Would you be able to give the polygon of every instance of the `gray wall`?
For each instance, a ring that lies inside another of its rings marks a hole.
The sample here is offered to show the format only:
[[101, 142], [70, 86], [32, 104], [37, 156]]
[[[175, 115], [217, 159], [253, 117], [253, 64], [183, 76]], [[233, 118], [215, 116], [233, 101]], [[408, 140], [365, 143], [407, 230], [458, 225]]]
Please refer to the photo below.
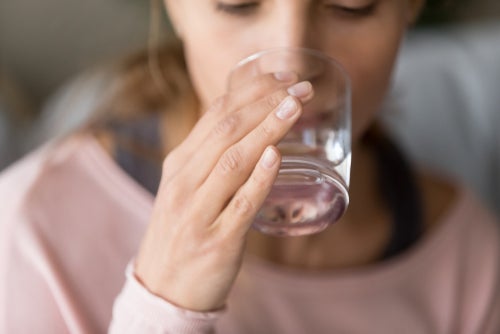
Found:
[[149, 1], [144, 0], [11, 0], [0, 0], [0, 71], [6, 72], [32, 99], [35, 106], [39, 104], [64, 81], [81, 70], [100, 62], [116, 58], [131, 50], [144, 46], [147, 40], [149, 15]]

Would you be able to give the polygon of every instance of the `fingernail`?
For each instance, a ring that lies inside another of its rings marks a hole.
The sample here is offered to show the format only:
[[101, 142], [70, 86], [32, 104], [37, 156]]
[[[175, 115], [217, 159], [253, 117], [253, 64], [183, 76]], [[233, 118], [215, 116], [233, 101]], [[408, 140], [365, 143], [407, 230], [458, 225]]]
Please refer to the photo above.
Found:
[[291, 95], [295, 96], [299, 98], [304, 98], [311, 94], [312, 90], [312, 85], [310, 82], [306, 81], [302, 81], [288, 88], [287, 92]]
[[289, 96], [287, 96], [280, 104], [277, 109], [276, 114], [277, 117], [283, 120], [291, 118], [296, 112], [297, 110], [297, 104], [293, 97]]
[[271, 147], [267, 147], [261, 159], [260, 163], [264, 168], [269, 169], [273, 167], [277, 161], [278, 160], [278, 156], [275, 151]]
[[283, 81], [286, 82], [295, 80], [297, 76], [296, 75], [294, 72], [290, 72], [278, 72], [274, 73], [274, 77], [279, 81]]

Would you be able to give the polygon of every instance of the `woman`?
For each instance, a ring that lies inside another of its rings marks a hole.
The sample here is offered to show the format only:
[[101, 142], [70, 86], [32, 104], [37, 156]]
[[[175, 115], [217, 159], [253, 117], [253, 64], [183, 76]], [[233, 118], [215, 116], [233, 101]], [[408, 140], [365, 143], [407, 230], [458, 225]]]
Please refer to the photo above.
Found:
[[[165, 100], [162, 106], [149, 89], [155, 78], [127, 84], [110, 104], [108, 118], [61, 143], [41, 149], [4, 174], [0, 182], [3, 249], [1, 263], [2, 330], [8, 333], [106, 332], [119, 333], [423, 333], [493, 333], [498, 331], [499, 239], [493, 219], [464, 188], [419, 172], [413, 175], [395, 148], [375, 124], [375, 118], [387, 91], [397, 51], [406, 29], [416, 21], [424, 0], [259, 0], [166, 0], [166, 7], [182, 44], [186, 70], [176, 64], [174, 51], [160, 53], [159, 67], [163, 72]], [[226, 95], [226, 79], [232, 65], [252, 52], [276, 46], [306, 47], [320, 50], [338, 60], [347, 70], [353, 82], [353, 162], [350, 208], [340, 222], [320, 234], [306, 237], [276, 239], [248, 229], [278, 172], [280, 157], [275, 145], [299, 117], [302, 104], [313, 94], [311, 86], [288, 73], [266, 75]], [[161, 166], [161, 180], [154, 177], [158, 166], [152, 156], [158, 147], [167, 155]], [[123, 115], [129, 111], [163, 110], [140, 118]], [[140, 58], [130, 71], [140, 76]], [[142, 97], [127, 102], [125, 91]]]

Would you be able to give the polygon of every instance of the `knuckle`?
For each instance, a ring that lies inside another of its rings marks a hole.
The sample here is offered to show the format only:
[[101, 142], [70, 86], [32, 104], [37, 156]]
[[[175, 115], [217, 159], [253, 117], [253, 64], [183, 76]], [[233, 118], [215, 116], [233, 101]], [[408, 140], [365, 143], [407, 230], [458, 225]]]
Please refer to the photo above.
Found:
[[226, 117], [216, 125], [214, 129], [214, 133], [218, 136], [226, 136], [231, 134], [234, 133], [237, 128], [238, 120], [239, 117], [235, 114], [232, 114]]
[[262, 102], [264, 108], [269, 109], [267, 110], [272, 110], [278, 106], [282, 99], [276, 94], [273, 94], [266, 96]]
[[216, 98], [216, 99], [210, 107], [208, 108], [207, 113], [209, 113], [219, 111], [226, 109], [227, 105], [229, 104], [229, 100], [230, 98], [228, 94], [226, 94]]
[[169, 179], [178, 171], [178, 167], [175, 167], [179, 164], [177, 162], [178, 158], [176, 156], [172, 156], [168, 155], [163, 161], [162, 166], [161, 172], [162, 170], [162, 179]]
[[170, 198], [175, 198], [173, 199], [180, 197], [184, 192], [185, 194], [185, 188], [183, 183], [179, 177], [175, 177], [168, 181], [168, 192], [167, 197]]
[[233, 209], [236, 215], [245, 217], [250, 215], [255, 211], [255, 207], [253, 203], [251, 202], [247, 196], [241, 193], [234, 197], [233, 205]]
[[269, 140], [273, 138], [274, 138], [276, 130], [275, 132], [275, 128], [265, 122], [258, 128], [258, 134], [259, 138], [261, 138], [265, 140]]
[[163, 161], [162, 168], [163, 172], [165, 172], [169, 171], [172, 167], [176, 165], [178, 160], [179, 160], [179, 153], [175, 150], [173, 151], [167, 155]]
[[166, 205], [171, 208], [180, 208], [183, 202], [183, 198], [187, 195], [183, 185], [179, 180], [179, 178], [174, 178], [168, 182], [167, 189], [164, 193], [164, 197], [163, 201], [164, 205]]
[[269, 101], [269, 105], [271, 105], [273, 109], [277, 107], [288, 95], [288, 93], [287, 92], [283, 90], [280, 90], [276, 92], [275, 93], [268, 96]]
[[188, 152], [180, 148], [180, 146], [168, 153], [165, 157], [162, 162], [161, 167], [162, 176], [170, 176], [177, 172], [185, 163]]
[[287, 94], [284, 93], [280, 91], [280, 92], [273, 94], [269, 95], [265, 98], [263, 102], [265, 107], [270, 110], [276, 108], [287, 95]]
[[242, 159], [242, 155], [239, 149], [232, 147], [223, 154], [219, 161], [217, 165], [218, 170], [222, 173], [225, 174], [233, 172], [239, 170], [241, 165]]
[[258, 189], [266, 189], [272, 184], [266, 174], [261, 173], [257, 173], [255, 172], [251, 174], [250, 179], [251, 183]]

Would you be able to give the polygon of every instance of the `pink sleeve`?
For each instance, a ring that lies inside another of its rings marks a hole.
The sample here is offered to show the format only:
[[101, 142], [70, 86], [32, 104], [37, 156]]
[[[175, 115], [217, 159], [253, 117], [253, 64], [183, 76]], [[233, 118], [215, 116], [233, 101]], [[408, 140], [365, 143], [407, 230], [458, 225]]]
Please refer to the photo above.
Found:
[[137, 333], [151, 334], [156, 333], [168, 334], [199, 333], [213, 333], [216, 320], [219, 318], [223, 311], [203, 313], [186, 310], [178, 307], [152, 294], [144, 287], [140, 284], [133, 274], [132, 269], [132, 265], [129, 265], [126, 272], [126, 282], [123, 289], [115, 302], [113, 310], [113, 318], [108, 332], [112, 334]]

